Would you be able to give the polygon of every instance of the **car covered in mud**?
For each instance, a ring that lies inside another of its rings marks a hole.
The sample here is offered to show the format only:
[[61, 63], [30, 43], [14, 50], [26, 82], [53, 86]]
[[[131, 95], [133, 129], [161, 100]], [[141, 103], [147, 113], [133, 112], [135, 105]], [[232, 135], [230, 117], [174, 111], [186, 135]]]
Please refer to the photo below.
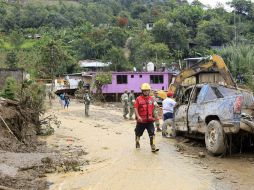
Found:
[[[183, 133], [188, 136], [199, 137], [205, 138], [206, 149], [213, 154], [218, 155], [226, 152], [228, 145], [227, 136], [234, 134], [238, 134], [240, 130], [247, 131], [253, 131], [254, 126], [246, 125], [243, 123], [241, 118], [243, 113], [251, 117], [253, 113], [253, 95], [247, 91], [237, 89], [217, 84], [210, 83], [200, 84], [190, 86], [184, 89], [179, 97], [178, 102], [174, 109], [174, 119], [173, 130], [175, 134]], [[248, 120], [251, 122], [252, 118]]]

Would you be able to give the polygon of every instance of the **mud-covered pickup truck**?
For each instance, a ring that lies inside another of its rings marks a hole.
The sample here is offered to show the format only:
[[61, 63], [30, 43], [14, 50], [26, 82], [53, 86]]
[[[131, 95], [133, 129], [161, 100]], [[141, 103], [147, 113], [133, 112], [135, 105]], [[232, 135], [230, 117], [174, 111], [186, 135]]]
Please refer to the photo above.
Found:
[[[245, 114], [249, 116], [253, 114], [253, 95], [247, 91], [239, 90], [216, 84], [198, 84], [196, 85], [190, 86], [184, 90], [174, 110], [174, 119], [173, 130], [175, 134], [179, 134], [179, 131], [189, 135], [194, 136], [205, 134], [205, 141], [207, 150], [211, 153], [216, 154], [221, 154], [225, 152], [227, 147], [227, 134], [238, 134], [241, 130], [248, 131], [254, 131], [254, 126], [246, 125], [241, 122], [241, 114]], [[252, 122], [250, 118], [249, 122]]]

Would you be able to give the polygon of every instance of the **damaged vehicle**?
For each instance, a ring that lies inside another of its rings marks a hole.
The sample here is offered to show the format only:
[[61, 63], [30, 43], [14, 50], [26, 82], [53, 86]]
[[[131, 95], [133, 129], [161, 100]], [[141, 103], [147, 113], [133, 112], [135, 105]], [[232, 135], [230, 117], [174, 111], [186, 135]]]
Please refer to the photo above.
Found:
[[254, 113], [254, 102], [252, 92], [244, 89], [239, 89], [226, 65], [221, 57], [217, 55], [210, 56], [212, 57], [207, 58], [196, 64], [190, 66], [177, 75], [174, 81], [169, 88], [169, 91], [173, 91], [175, 94], [175, 98], [177, 103], [174, 109], [173, 132], [175, 135], [182, 133], [186, 136], [197, 137], [205, 139], [206, 148], [211, 153], [215, 155], [225, 154], [228, 149], [231, 155], [232, 144], [241, 148], [245, 139], [252, 144], [254, 135], [254, 122], [252, 117]]
[[[202, 137], [202, 133], [205, 138], [206, 149], [211, 153], [217, 155], [224, 153], [228, 147], [228, 143], [227, 135], [239, 134], [241, 132], [250, 132], [253, 134], [254, 127], [251, 116], [253, 113], [253, 109], [254, 103], [252, 94], [247, 91], [240, 90], [216, 84], [206, 83], [208, 84], [199, 84], [187, 87], [175, 107], [174, 118], [174, 129], [176, 134], [179, 132], [183, 132], [187, 135]], [[241, 115], [250, 116], [248, 119], [243, 119]]]

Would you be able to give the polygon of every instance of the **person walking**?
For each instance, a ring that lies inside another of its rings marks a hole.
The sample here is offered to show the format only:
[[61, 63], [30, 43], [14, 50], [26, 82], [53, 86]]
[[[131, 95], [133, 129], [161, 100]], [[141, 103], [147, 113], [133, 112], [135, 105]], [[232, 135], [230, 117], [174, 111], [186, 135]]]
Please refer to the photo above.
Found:
[[158, 103], [158, 99], [159, 99], [157, 90], [155, 90], [153, 94], [154, 102], [154, 107], [155, 105], [154, 112], [154, 117], [158, 119], [155, 120], [155, 124], [157, 131], [157, 132], [161, 132], [162, 131], [160, 127], [160, 123], [159, 118], [160, 107]]
[[154, 111], [154, 99], [149, 95], [150, 93], [151, 88], [149, 84], [144, 82], [141, 86], [142, 95], [138, 96], [134, 104], [134, 107], [137, 123], [136, 122], [135, 134], [136, 148], [140, 149], [140, 137], [142, 136], [145, 129], [147, 130], [150, 140], [151, 152], [155, 152], [160, 150], [155, 146], [155, 131], [154, 124], [153, 124], [155, 119], [153, 115]]
[[64, 103], [65, 101], [64, 105], [64, 109], [69, 107], [70, 99], [69, 97], [65, 92], [64, 97]]
[[89, 115], [89, 108], [91, 100], [91, 98], [89, 94], [89, 91], [86, 89], [83, 97], [85, 106], [85, 116], [88, 117]]
[[164, 137], [168, 137], [167, 130], [167, 125], [172, 125], [173, 115], [174, 107], [176, 103], [174, 99], [173, 100], [174, 93], [171, 91], [170, 90], [167, 94], [167, 98], [165, 100], [164, 99], [162, 103], [163, 109], [163, 120], [164, 122], [162, 126], [162, 136]]
[[132, 120], [133, 118], [132, 117], [134, 113], [134, 105], [135, 99], [134, 90], [131, 90], [130, 94], [129, 95], [129, 119]]
[[59, 95], [60, 99], [61, 100], [59, 100], [62, 108], [64, 108], [65, 102], [64, 98], [64, 94], [62, 93]]
[[122, 93], [121, 100], [123, 107], [123, 115], [124, 119], [128, 119], [127, 118], [126, 116], [127, 116], [129, 112], [128, 107], [128, 98], [129, 100], [128, 95], [128, 90], [126, 89], [124, 93], [123, 95]]

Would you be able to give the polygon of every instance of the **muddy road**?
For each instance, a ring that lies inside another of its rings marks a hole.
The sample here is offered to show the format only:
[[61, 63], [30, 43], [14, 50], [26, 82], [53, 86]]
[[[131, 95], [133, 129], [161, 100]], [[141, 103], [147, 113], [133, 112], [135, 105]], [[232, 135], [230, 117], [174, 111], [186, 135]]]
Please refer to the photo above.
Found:
[[[84, 161], [88, 163], [82, 167], [82, 171], [67, 173], [51, 174], [47, 176], [51, 190], [144, 190], [162, 190], [167, 189], [198, 190], [223, 189], [227, 190], [244, 189], [254, 189], [254, 154], [235, 155], [229, 158], [215, 158], [207, 154], [203, 146], [191, 141], [179, 139], [177, 140], [161, 138], [161, 133], [156, 133], [156, 142], [160, 150], [157, 154], [151, 153], [149, 143], [149, 139], [146, 132], [141, 139], [141, 150], [135, 150], [134, 133], [135, 121], [131, 121], [122, 119], [121, 109], [114, 106], [91, 106], [89, 119], [84, 117], [84, 104], [72, 101], [68, 110], [64, 110], [56, 103], [55, 108], [49, 111], [49, 114], [55, 113], [62, 123], [61, 127], [55, 129], [55, 134], [47, 138], [48, 146], [55, 147], [67, 146], [71, 148], [83, 147], [88, 154], [83, 156]], [[198, 155], [201, 151], [205, 154], [203, 159]]]

